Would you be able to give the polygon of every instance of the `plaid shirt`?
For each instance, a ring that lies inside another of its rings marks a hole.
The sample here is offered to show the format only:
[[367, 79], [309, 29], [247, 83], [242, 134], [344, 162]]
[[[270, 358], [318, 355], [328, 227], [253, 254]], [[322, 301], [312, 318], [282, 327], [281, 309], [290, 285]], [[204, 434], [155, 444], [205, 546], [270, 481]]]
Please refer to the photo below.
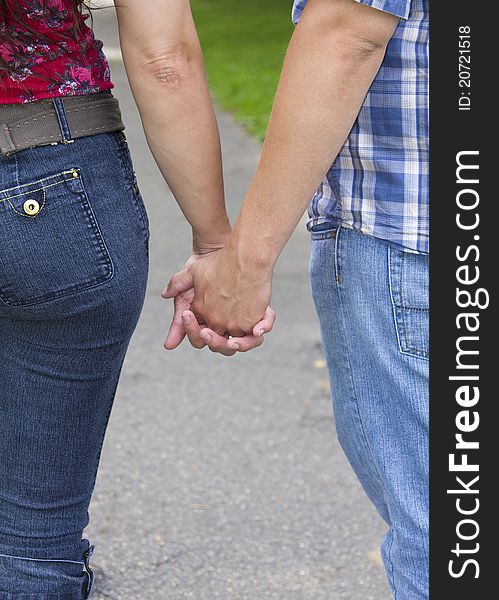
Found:
[[[341, 224], [387, 241], [404, 250], [428, 254], [429, 211], [428, 100], [428, 30], [429, 0], [355, 0], [401, 18], [388, 47], [383, 63], [366, 97], [364, 104], [346, 142], [310, 204], [308, 228], [323, 223]], [[307, 0], [294, 0], [293, 21], [298, 22]]]

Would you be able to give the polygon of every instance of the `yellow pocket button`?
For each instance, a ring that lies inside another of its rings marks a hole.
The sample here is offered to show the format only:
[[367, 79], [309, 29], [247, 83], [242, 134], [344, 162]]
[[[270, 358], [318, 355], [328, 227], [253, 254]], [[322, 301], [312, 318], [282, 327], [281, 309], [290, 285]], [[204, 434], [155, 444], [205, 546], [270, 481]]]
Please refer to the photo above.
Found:
[[25, 213], [29, 216], [35, 216], [40, 211], [40, 207], [39, 202], [33, 199], [29, 199], [24, 203], [23, 208]]

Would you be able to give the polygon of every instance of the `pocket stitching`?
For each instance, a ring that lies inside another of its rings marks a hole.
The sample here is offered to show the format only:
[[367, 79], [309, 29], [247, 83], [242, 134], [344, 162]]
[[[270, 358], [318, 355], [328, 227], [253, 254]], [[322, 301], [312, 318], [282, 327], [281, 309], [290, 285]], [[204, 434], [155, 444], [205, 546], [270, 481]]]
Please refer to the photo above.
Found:
[[[404, 334], [405, 342], [405, 353], [410, 353], [410, 354], [414, 353], [424, 358], [428, 356], [428, 352], [416, 347], [413, 347], [409, 342], [407, 338], [407, 334], [406, 333], [408, 329], [408, 325], [406, 319], [406, 313], [411, 310], [420, 311], [426, 312], [427, 309], [412, 309], [409, 307], [404, 307], [402, 306], [400, 311], [404, 327]], [[402, 348], [401, 350], [404, 352], [404, 350]]]
[[[38, 212], [34, 215], [30, 215], [19, 212], [16, 208], [11, 202], [11, 198], [7, 198], [5, 201], [10, 205], [13, 211], [21, 217], [33, 219], [36, 218], [41, 211], [44, 207], [46, 203], [46, 193], [45, 188], [40, 189], [42, 190], [35, 190], [38, 191], [43, 191], [43, 201], [40, 207]], [[30, 194], [32, 193], [34, 192], [30, 192]]]
[[8, 202], [9, 200], [48, 189], [62, 184], [75, 179], [74, 173], [78, 173], [80, 178], [80, 172], [77, 168], [72, 170], [63, 172], [58, 175], [47, 177], [31, 184], [25, 184], [2, 190], [0, 190], [0, 194], [6, 194], [11, 191], [26, 188], [30, 186], [39, 185], [45, 181], [60, 177], [67, 174], [72, 174], [72, 177], [58, 181], [52, 184], [40, 187], [33, 190], [27, 190], [21, 194], [11, 195], [7, 195], [6, 197], [0, 198], [0, 202]]
[[[403, 284], [403, 280], [402, 275], [405, 257], [404, 253], [400, 251], [402, 255], [396, 260], [391, 247], [388, 248], [389, 271], [389, 283], [390, 295], [393, 309], [394, 325], [400, 352], [405, 355], [429, 360], [429, 353], [419, 348], [412, 347], [407, 338], [407, 332], [408, 328], [407, 324], [406, 315], [407, 311], [428, 312], [428, 308], [409, 307], [404, 303]], [[393, 277], [393, 273], [396, 268], [399, 272], [399, 280], [400, 289], [396, 290], [394, 284]], [[401, 322], [403, 331], [400, 331], [401, 327], [398, 326]]]

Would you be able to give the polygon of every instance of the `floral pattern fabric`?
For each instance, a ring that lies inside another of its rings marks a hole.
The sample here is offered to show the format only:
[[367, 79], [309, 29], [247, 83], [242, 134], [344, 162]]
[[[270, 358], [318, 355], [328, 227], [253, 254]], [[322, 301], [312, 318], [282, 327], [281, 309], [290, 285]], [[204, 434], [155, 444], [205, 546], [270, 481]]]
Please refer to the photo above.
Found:
[[76, 36], [71, 0], [8, 0], [18, 5], [22, 16], [21, 23], [0, 18], [0, 29], [8, 32], [9, 41], [0, 41], [0, 57], [10, 70], [0, 69], [0, 104], [25, 103], [48, 98], [91, 94], [111, 89], [109, 66], [102, 50], [102, 42], [96, 40], [92, 31], [85, 23], [89, 15], [79, 15], [80, 25]]

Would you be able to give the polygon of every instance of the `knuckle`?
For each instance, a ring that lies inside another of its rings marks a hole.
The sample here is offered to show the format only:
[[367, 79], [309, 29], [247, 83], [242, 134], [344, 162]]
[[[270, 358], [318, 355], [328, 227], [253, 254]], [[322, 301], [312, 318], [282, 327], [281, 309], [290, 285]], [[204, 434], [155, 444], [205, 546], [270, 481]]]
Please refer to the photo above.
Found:
[[220, 335], [222, 335], [225, 331], [225, 326], [222, 320], [216, 317], [212, 318], [210, 317], [209, 323], [210, 323], [212, 329]]
[[235, 322], [233, 321], [229, 321], [227, 324], [227, 330], [232, 334], [230, 335], [234, 335], [234, 333], [238, 328]]

